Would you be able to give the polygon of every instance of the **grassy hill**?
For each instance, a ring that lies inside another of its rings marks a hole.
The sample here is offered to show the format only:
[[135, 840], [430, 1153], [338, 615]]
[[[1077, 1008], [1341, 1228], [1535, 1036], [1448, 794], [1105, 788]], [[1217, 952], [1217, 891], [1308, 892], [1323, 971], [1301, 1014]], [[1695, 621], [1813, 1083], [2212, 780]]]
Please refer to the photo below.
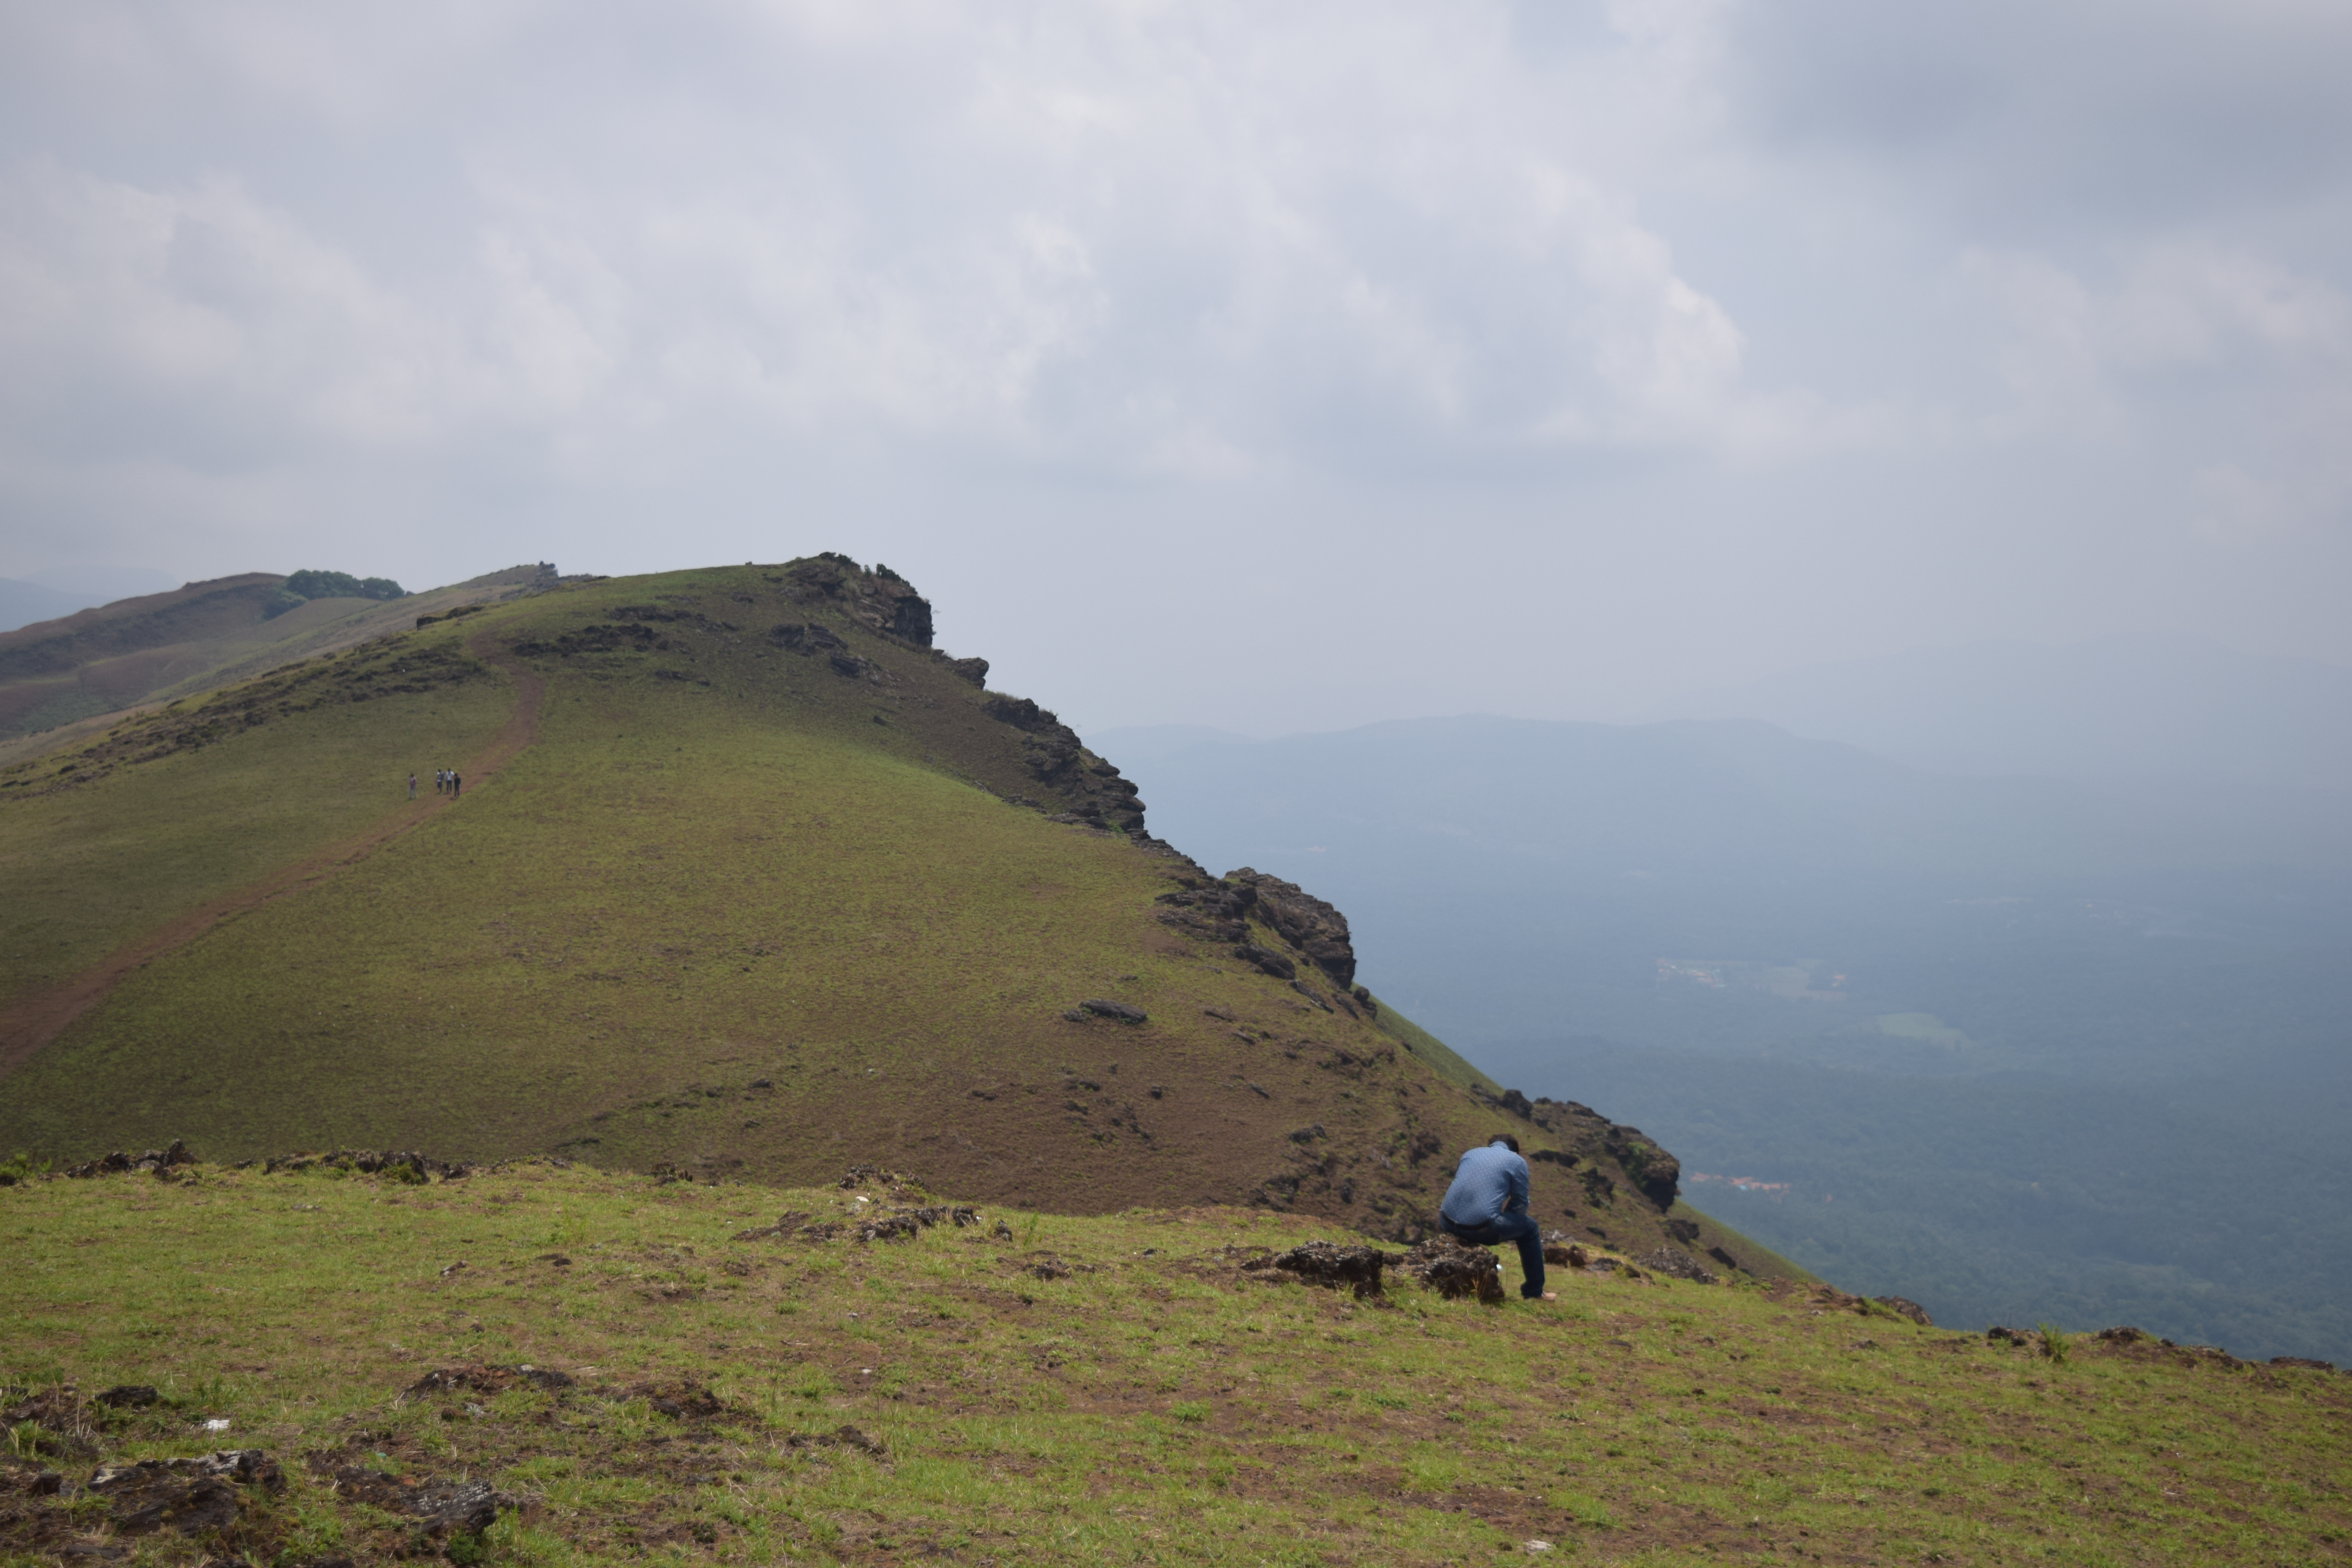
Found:
[[[896, 574], [833, 557], [558, 586], [293, 664], [0, 770], [0, 1146], [74, 1157], [184, 1136], [224, 1158], [359, 1143], [476, 1160], [555, 1150], [605, 1166], [809, 1183], [856, 1159], [883, 1160], [967, 1196], [1087, 1214], [1173, 1202], [1261, 1205], [1404, 1237], [1428, 1225], [1457, 1151], [1507, 1127], [1538, 1160], [1538, 1215], [1551, 1226], [1646, 1254], [1661, 1247], [1793, 1277], [1800, 1271], [1677, 1202], [1673, 1157], [1584, 1107], [1507, 1096], [1357, 984], [1345, 917], [1291, 885], [1237, 872], [1220, 879], [1146, 833], [1134, 786], [1034, 702], [985, 689], [986, 663], [931, 648], [929, 605]], [[406, 779], [451, 763], [467, 779], [461, 799], [409, 798]]]
[[387, 602], [355, 596], [302, 598], [287, 588], [289, 577], [258, 572], [194, 583], [168, 592], [134, 597], [0, 633], [0, 765], [92, 732], [109, 716], [145, 704], [194, 697], [296, 660], [353, 646], [465, 605], [490, 602], [541, 590], [558, 581], [551, 566], [521, 566]]
[[[1329, 1228], [1294, 1215], [1185, 1205], [1083, 1218], [992, 1208], [895, 1240], [856, 1241], [857, 1222], [925, 1199], [879, 1175], [790, 1191], [659, 1181], [534, 1162], [441, 1181], [316, 1165], [270, 1173], [205, 1166], [0, 1188], [12, 1253], [0, 1384], [12, 1443], [0, 1466], [0, 1563], [318, 1563], [436, 1556], [462, 1563], [896, 1562], [1416, 1564], [1544, 1556], [1600, 1563], [2326, 1563], [2352, 1555], [2347, 1380], [2322, 1368], [2255, 1366], [2124, 1335], [2072, 1342], [1937, 1331], [1828, 1290], [1568, 1273], [1553, 1305], [1448, 1300], [1391, 1270], [1377, 1300], [1309, 1287], [1265, 1260]], [[166, 1468], [230, 1446], [222, 1479]]]

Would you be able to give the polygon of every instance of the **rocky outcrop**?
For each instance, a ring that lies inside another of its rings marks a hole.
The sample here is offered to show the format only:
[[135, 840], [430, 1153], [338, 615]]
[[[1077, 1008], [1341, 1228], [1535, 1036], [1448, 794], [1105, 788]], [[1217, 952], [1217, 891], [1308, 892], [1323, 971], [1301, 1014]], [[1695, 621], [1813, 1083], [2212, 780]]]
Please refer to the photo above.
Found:
[[1253, 1258], [1242, 1266], [1247, 1271], [1278, 1271], [1295, 1276], [1304, 1281], [1334, 1289], [1346, 1285], [1359, 1300], [1382, 1297], [1382, 1269], [1403, 1260], [1369, 1246], [1340, 1246], [1317, 1239], [1270, 1256]]
[[1255, 895], [1255, 914], [1288, 945], [1298, 951], [1343, 988], [1353, 984], [1357, 963], [1346, 917], [1328, 902], [1313, 897], [1297, 885], [1245, 867], [1228, 873], [1223, 879], [1234, 886], [1249, 888]]
[[1155, 901], [1163, 906], [1158, 919], [1196, 939], [1243, 944], [1248, 936], [1247, 918], [1257, 899], [1255, 888], [1232, 886], [1202, 874], [1180, 879], [1180, 889], [1160, 895]]
[[[1614, 1123], [1588, 1106], [1540, 1098], [1531, 1100], [1517, 1089], [1506, 1089], [1500, 1094], [1482, 1097], [1496, 1110], [1530, 1122], [1570, 1144], [1567, 1152], [1539, 1151], [1534, 1158], [1557, 1160], [1573, 1167], [1579, 1158], [1604, 1158], [1617, 1165], [1649, 1203], [1662, 1212], [1671, 1208], [1679, 1194], [1680, 1161], [1633, 1127]], [[1613, 1184], [1602, 1173], [1588, 1167], [1582, 1174], [1589, 1196], [1595, 1204], [1605, 1204]]]
[[1485, 1247], [1465, 1246], [1449, 1237], [1438, 1236], [1413, 1247], [1402, 1259], [1403, 1269], [1446, 1299], [1474, 1298], [1484, 1304], [1500, 1304], [1506, 1300], [1496, 1254]]
[[1024, 764], [1033, 779], [1067, 802], [1068, 811], [1058, 815], [1084, 825], [1135, 835], [1143, 833], [1145, 806], [1133, 782], [1125, 779], [1113, 764], [1087, 750], [1077, 735], [1054, 713], [1028, 699], [991, 692], [982, 701], [982, 711], [1024, 733]]
[[196, 1161], [183, 1141], [175, 1139], [165, 1150], [151, 1150], [135, 1156], [119, 1151], [69, 1168], [63, 1174], [71, 1179], [89, 1179], [103, 1175], [121, 1173], [151, 1173], [164, 1177], [178, 1167], [194, 1164]]
[[909, 583], [879, 563], [870, 573], [847, 555], [829, 552], [789, 564], [784, 575], [803, 599], [836, 604], [854, 620], [870, 629], [919, 647], [930, 648], [934, 634], [932, 606]]

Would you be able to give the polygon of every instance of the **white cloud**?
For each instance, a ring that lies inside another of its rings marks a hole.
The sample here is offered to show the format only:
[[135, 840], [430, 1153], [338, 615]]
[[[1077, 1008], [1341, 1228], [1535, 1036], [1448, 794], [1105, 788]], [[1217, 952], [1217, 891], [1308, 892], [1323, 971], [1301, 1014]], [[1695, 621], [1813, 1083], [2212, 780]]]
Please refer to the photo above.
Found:
[[[2329, 155], [2352, 120], [2317, 60], [2345, 30], [2329, 7], [2282, 1], [2236, 22], [2210, 5], [2001, 1], [1967, 18], [1831, 0], [1297, 4], [688, 0], [663, 8], [436, 0], [383, 15], [273, 0], [81, 0], [0, 10], [0, 516], [24, 538], [149, 526], [189, 552], [411, 508], [406, 575], [456, 575], [478, 556], [566, 553], [541, 520], [640, 550], [645, 531], [583, 521], [690, 491], [711, 517], [819, 516], [938, 542], [973, 509], [1089, 510], [1194, 491], [1215, 516], [1278, 515], [1317, 548], [1417, 550], [1418, 517], [1599, 548], [1645, 582], [1647, 548], [1672, 553], [1685, 592], [1629, 637], [1707, 601], [1714, 640], [1750, 598], [1853, 614], [1943, 548], [1990, 551], [1985, 518], [2078, 560], [2107, 566], [2137, 539], [2198, 538], [2267, 567], [2339, 532], [2350, 472], [2346, 171]], [[1836, 573], [1728, 563], [1775, 528]], [[668, 549], [740, 559], [737, 540], [687, 531]], [[1690, 561], [1725, 562], [1713, 600], [1687, 591]], [[2164, 603], [2195, 606], [2210, 585], [2179, 567]], [[1362, 523], [1365, 489], [1419, 500]], [[2096, 596], [2042, 588], [2025, 618]], [[1600, 650], [1612, 668], [1641, 664], [1639, 643]]]

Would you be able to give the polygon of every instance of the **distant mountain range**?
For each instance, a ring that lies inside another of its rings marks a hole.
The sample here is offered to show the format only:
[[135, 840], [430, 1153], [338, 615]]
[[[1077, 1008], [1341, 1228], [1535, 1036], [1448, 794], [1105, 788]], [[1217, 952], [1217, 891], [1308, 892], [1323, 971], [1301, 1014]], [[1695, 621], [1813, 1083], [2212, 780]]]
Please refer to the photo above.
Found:
[[2102, 637], [2063, 647], [2013, 641], [1990, 641], [1822, 664], [1663, 704], [1652, 719], [1757, 719], [1807, 737], [1845, 742], [1885, 757], [1946, 773], [2040, 775], [2138, 788], [2158, 782], [2308, 792], [2352, 791], [2352, 668], [2305, 659], [2249, 655], [2181, 633]]

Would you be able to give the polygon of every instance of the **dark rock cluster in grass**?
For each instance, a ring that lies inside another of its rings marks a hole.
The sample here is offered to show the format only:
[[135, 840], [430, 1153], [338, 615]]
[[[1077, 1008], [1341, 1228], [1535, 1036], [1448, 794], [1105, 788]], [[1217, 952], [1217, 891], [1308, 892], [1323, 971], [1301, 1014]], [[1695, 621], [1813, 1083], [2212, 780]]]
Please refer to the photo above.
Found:
[[1886, 1295], [1872, 1298], [1877, 1302], [1922, 1327], [1933, 1327], [1933, 1321], [1927, 1310], [1916, 1302], [1898, 1296]]
[[1639, 1265], [1652, 1272], [1702, 1284], [1715, 1284], [1719, 1282], [1718, 1277], [1700, 1264], [1687, 1253], [1670, 1247], [1661, 1247], [1638, 1258]]
[[1246, 1271], [1272, 1270], [1293, 1275], [1303, 1281], [1330, 1289], [1348, 1286], [1358, 1299], [1382, 1297], [1382, 1270], [1405, 1259], [1363, 1245], [1343, 1246], [1316, 1239], [1278, 1253], [1251, 1258], [1242, 1265]]
[[654, 1413], [683, 1421], [709, 1421], [730, 1413], [730, 1405], [709, 1387], [689, 1381], [668, 1383], [649, 1383], [629, 1385], [621, 1391], [625, 1398], [643, 1398]]
[[494, 1523], [499, 1512], [519, 1505], [485, 1480], [415, 1480], [354, 1465], [333, 1468], [329, 1478], [338, 1497], [367, 1504], [415, 1521], [417, 1547], [449, 1542], [454, 1538], [478, 1536]]
[[[410, 1184], [421, 1184], [432, 1179], [460, 1180], [478, 1169], [472, 1163], [442, 1161], [414, 1151], [338, 1150], [328, 1152], [309, 1152], [270, 1158], [261, 1163], [265, 1174], [297, 1173], [316, 1169], [336, 1169], [358, 1173], [379, 1174]], [[255, 1162], [246, 1162], [237, 1168], [246, 1169]]]
[[202, 1457], [99, 1466], [86, 1490], [107, 1500], [109, 1522], [119, 1535], [141, 1535], [169, 1529], [184, 1535], [226, 1529], [236, 1521], [245, 1500], [239, 1487], [253, 1487], [272, 1494], [283, 1489], [284, 1480], [278, 1465], [262, 1449], [221, 1450]]
[[560, 1370], [530, 1364], [494, 1365], [476, 1363], [429, 1371], [399, 1396], [403, 1402], [432, 1394], [467, 1392], [495, 1394], [524, 1384], [551, 1393], [574, 1385], [574, 1378]]
[[0, 1424], [9, 1430], [11, 1449], [25, 1455], [64, 1458], [95, 1454], [99, 1426], [74, 1387], [67, 1385], [28, 1394], [22, 1390], [8, 1390], [2, 1396], [25, 1395], [0, 1411]]
[[888, 1448], [882, 1440], [866, 1434], [854, 1425], [842, 1425], [830, 1433], [796, 1434], [786, 1439], [786, 1446], [794, 1451], [818, 1447], [845, 1448], [863, 1453], [878, 1461], [887, 1461]]
[[165, 1177], [176, 1168], [195, 1164], [195, 1158], [183, 1141], [175, 1139], [165, 1150], [151, 1150], [135, 1156], [118, 1151], [68, 1169], [63, 1174], [71, 1179], [89, 1179], [107, 1174], [130, 1173], [149, 1173]]
[[650, 626], [633, 621], [592, 624], [562, 633], [553, 639], [529, 639], [513, 644], [513, 652], [523, 657], [573, 658], [582, 654], [668, 651], [674, 645]]
[[778, 647], [807, 655], [844, 649], [846, 646], [839, 637], [820, 623], [778, 623], [770, 630], [770, 641]]
[[1148, 1021], [1149, 1016], [1145, 1010], [1114, 1000], [1090, 997], [1066, 1016], [1080, 1019], [1094, 1016], [1130, 1024], [1140, 1024]]
[[[264, 1449], [231, 1449], [194, 1457], [100, 1464], [81, 1485], [55, 1469], [36, 1468], [20, 1486], [27, 1506], [0, 1509], [0, 1553], [14, 1562], [28, 1551], [69, 1561], [120, 1559], [131, 1553], [110, 1541], [170, 1532], [207, 1540], [217, 1561], [234, 1561], [268, 1560], [277, 1529], [269, 1518], [269, 1503], [286, 1486], [280, 1468]], [[0, 1458], [0, 1478], [11, 1479], [26, 1467], [14, 1452]]]
[[1447, 1300], [1472, 1298], [1487, 1304], [1499, 1304], [1506, 1300], [1500, 1278], [1499, 1264], [1495, 1254], [1484, 1247], [1466, 1247], [1451, 1237], [1438, 1236], [1415, 1246], [1402, 1260], [1402, 1269]]
[[851, 1230], [856, 1239], [862, 1242], [913, 1238], [922, 1230], [946, 1222], [961, 1229], [980, 1225], [982, 1218], [975, 1208], [968, 1205], [932, 1205], [911, 1207], [896, 1207], [856, 1222]]

